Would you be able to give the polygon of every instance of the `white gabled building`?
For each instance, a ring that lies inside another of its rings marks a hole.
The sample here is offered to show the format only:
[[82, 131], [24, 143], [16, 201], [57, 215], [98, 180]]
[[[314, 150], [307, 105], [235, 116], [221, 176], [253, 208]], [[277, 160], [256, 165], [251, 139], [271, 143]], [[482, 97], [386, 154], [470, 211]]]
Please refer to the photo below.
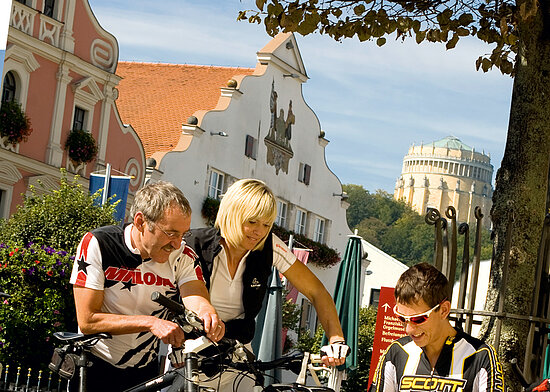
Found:
[[[174, 182], [188, 198], [193, 209], [192, 227], [202, 227], [206, 224], [200, 213], [205, 197], [219, 198], [232, 183], [239, 179], [253, 177], [265, 181], [273, 190], [278, 200], [279, 214], [277, 221], [279, 225], [336, 249], [343, 256], [350, 232], [346, 219], [347, 202], [342, 195], [342, 186], [336, 175], [328, 168], [325, 157], [325, 148], [328, 144], [316, 115], [303, 98], [302, 85], [308, 78], [294, 35], [290, 34], [279, 34], [257, 53], [258, 62], [255, 69], [185, 65], [120, 62], [117, 72], [124, 78], [120, 84], [119, 110], [124, 121], [133, 125], [143, 142], [150, 164], [154, 166], [152, 177]], [[339, 266], [326, 269], [319, 268], [310, 263], [310, 267], [332, 294]]]

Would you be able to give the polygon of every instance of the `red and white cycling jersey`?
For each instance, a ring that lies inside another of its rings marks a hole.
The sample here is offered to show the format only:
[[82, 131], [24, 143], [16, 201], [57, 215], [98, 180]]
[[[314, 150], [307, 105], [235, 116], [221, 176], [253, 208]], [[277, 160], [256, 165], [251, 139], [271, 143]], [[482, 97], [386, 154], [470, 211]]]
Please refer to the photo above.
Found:
[[[138, 250], [132, 247], [130, 239], [131, 224], [125, 227], [117, 226], [109, 226], [100, 228], [86, 234], [78, 246], [70, 282], [74, 285], [104, 291], [103, 312], [126, 315], [151, 315], [165, 319], [167, 310], [151, 300], [151, 295], [155, 290], [171, 298], [177, 297], [181, 285], [189, 280], [196, 279], [195, 274], [186, 278], [182, 263], [181, 248], [171, 254], [168, 261], [164, 263], [157, 263], [150, 259], [142, 260]], [[93, 354], [118, 367], [144, 366], [157, 357], [159, 339], [149, 332], [113, 335], [112, 339], [100, 340], [92, 349]]]

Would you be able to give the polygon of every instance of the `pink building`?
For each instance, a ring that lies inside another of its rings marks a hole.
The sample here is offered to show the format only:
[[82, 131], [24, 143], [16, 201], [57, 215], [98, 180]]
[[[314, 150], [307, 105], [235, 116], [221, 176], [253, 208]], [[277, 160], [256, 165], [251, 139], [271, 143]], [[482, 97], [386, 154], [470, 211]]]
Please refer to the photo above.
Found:
[[[145, 155], [142, 143], [132, 127], [122, 123], [115, 103], [118, 96], [116, 87], [121, 79], [115, 73], [118, 60], [118, 45], [115, 38], [101, 27], [90, 8], [87, 0], [13, 0], [2, 78], [2, 100], [17, 100], [31, 120], [33, 130], [27, 141], [14, 145], [0, 139], [0, 217], [8, 217], [21, 202], [21, 195], [39, 180], [49, 188], [56, 188], [60, 168], [66, 168], [69, 172], [81, 175], [86, 186], [90, 173], [103, 169], [110, 163], [114, 173], [119, 172], [133, 176], [130, 185], [130, 203], [134, 192], [143, 184], [145, 172]], [[71, 130], [84, 130], [91, 133], [98, 146], [98, 154], [92, 161], [85, 164], [71, 161], [64, 147], [66, 139]]]

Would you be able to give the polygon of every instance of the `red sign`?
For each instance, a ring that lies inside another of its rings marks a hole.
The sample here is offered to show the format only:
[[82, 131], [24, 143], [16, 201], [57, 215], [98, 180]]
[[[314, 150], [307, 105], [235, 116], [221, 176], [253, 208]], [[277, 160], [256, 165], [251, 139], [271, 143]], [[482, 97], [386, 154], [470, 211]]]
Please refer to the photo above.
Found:
[[370, 388], [379, 359], [382, 354], [393, 341], [405, 335], [406, 335], [404, 326], [394, 314], [393, 309], [395, 305], [394, 288], [388, 287], [381, 287], [379, 298], [377, 317], [370, 368], [369, 377], [368, 389]]

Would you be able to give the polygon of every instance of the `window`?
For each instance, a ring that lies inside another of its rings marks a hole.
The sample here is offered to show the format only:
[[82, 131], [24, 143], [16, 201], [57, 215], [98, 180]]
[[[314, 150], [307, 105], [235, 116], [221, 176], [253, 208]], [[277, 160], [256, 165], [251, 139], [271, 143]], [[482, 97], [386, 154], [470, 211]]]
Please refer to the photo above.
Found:
[[277, 217], [275, 223], [279, 226], [283, 228], [286, 228], [287, 224], [287, 211], [288, 207], [287, 203], [281, 201], [277, 201]]
[[245, 156], [250, 157], [248, 158], [256, 159], [257, 153], [257, 148], [258, 142], [257, 144], [257, 139], [250, 135], [246, 135], [245, 148]]
[[301, 312], [299, 325], [301, 330], [305, 331], [301, 333], [307, 333], [308, 330], [310, 337], [313, 337], [317, 328], [317, 318], [315, 310], [311, 302], [304, 298], [303, 298], [301, 302]]
[[321, 218], [316, 218], [315, 223], [314, 240], [320, 243], [324, 243], [325, 222], [325, 220]]
[[301, 163], [300, 164], [299, 173], [298, 177], [298, 181], [302, 182], [306, 185], [309, 185], [310, 183], [311, 170], [311, 166], [307, 164]]
[[16, 84], [15, 78], [13, 73], [10, 71], [8, 72], [7, 72], [4, 78], [3, 85], [2, 98], [2, 102], [9, 102], [15, 100]]
[[85, 130], [85, 128], [86, 110], [83, 109], [79, 107], [75, 106], [73, 121], [73, 125], [72, 129], [75, 130]]
[[294, 231], [298, 234], [305, 235], [307, 214], [304, 210], [297, 209], [296, 216], [295, 226]]
[[208, 192], [208, 196], [215, 199], [220, 199], [223, 191], [224, 181], [224, 175], [216, 171], [212, 170], [211, 172], [209, 185]]
[[54, 16], [55, 0], [45, 0], [44, 3], [44, 15], [53, 18]]
[[380, 289], [371, 289], [370, 297], [369, 302], [369, 306], [373, 307], [376, 309], [378, 308], [380, 292]]

